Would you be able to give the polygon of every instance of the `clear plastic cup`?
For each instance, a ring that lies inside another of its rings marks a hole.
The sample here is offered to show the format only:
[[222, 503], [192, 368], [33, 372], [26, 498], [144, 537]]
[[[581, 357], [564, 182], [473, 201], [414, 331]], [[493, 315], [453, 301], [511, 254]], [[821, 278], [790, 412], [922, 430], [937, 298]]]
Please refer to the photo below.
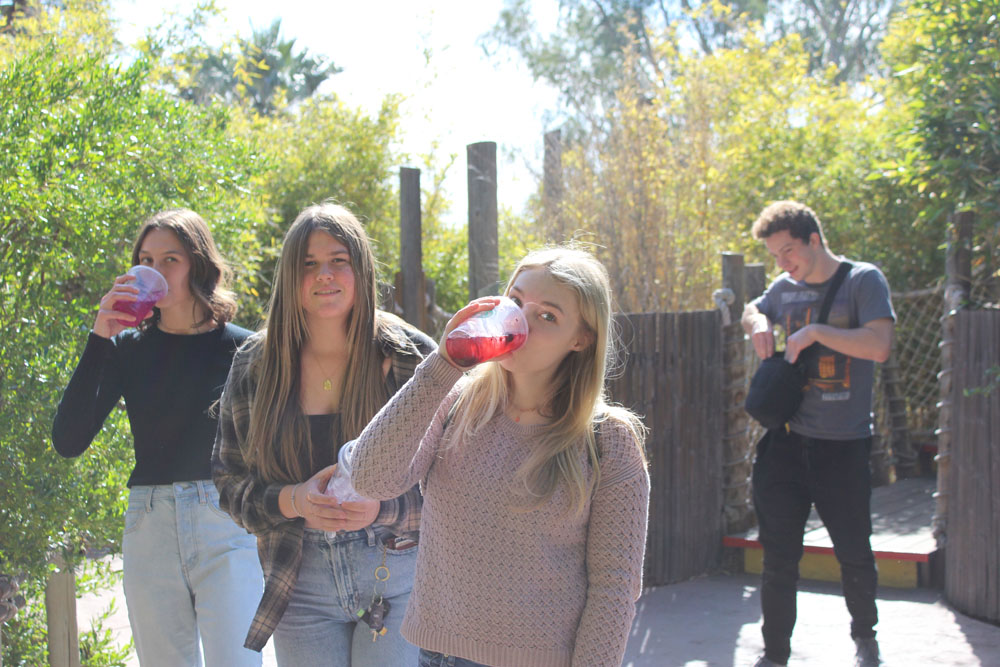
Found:
[[464, 322], [448, 334], [445, 342], [448, 355], [458, 366], [468, 367], [492, 359], [517, 349], [525, 342], [528, 334], [527, 320], [521, 308], [510, 298], [503, 296], [497, 306], [490, 310], [478, 313]]
[[351, 459], [357, 440], [351, 440], [344, 444], [338, 452], [338, 463], [335, 473], [328, 481], [324, 494], [336, 498], [340, 503], [361, 501], [367, 499], [355, 490], [351, 481], [351, 474], [352, 464]]
[[127, 274], [134, 276], [135, 280], [127, 284], [137, 287], [139, 291], [135, 301], [118, 300], [113, 305], [113, 309], [133, 316], [133, 321], [127, 324], [133, 327], [138, 326], [147, 316], [157, 301], [161, 300], [168, 293], [168, 285], [166, 279], [155, 269], [141, 265], [137, 265], [130, 268]]

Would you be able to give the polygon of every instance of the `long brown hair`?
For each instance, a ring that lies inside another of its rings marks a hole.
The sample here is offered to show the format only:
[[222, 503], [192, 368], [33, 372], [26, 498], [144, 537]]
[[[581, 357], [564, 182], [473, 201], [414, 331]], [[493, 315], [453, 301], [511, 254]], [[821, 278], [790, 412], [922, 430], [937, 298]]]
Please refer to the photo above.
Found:
[[333, 436], [342, 441], [356, 438], [388, 398], [382, 371], [383, 355], [376, 341], [388, 339], [405, 346], [397, 318], [376, 309], [377, 287], [375, 259], [365, 230], [356, 217], [342, 206], [328, 202], [308, 207], [299, 214], [285, 235], [277, 267], [266, 319], [265, 334], [256, 344], [261, 346], [249, 372], [253, 374], [257, 388], [252, 404], [245, 457], [264, 479], [275, 482], [297, 482], [308, 478], [315, 471], [307, 470], [307, 462], [313, 460], [313, 446], [307, 418], [302, 413], [299, 400], [301, 352], [309, 334], [301, 298], [305, 258], [311, 233], [317, 230], [326, 232], [346, 247], [355, 279], [354, 301], [348, 324], [348, 364], [341, 389], [340, 431]]
[[[154, 229], [171, 231], [182, 245], [190, 262], [188, 284], [195, 301], [194, 325], [199, 326], [214, 319], [220, 326], [232, 320], [237, 310], [236, 300], [227, 287], [229, 269], [217, 248], [207, 223], [200, 215], [189, 209], [169, 209], [158, 212], [145, 221], [138, 234], [133, 247], [131, 262], [133, 266], [139, 264], [139, 255], [145, 237]], [[155, 326], [161, 316], [158, 308], [154, 308], [154, 315], [140, 323], [139, 329], [145, 331]], [[204, 316], [199, 320], [197, 311], [200, 306]]]

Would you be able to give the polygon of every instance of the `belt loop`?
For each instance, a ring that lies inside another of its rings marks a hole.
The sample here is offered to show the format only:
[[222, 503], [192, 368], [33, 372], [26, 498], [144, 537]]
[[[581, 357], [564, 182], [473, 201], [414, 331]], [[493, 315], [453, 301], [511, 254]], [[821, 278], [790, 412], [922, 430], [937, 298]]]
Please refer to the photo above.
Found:
[[207, 491], [206, 487], [207, 483], [205, 480], [196, 480], [195, 483], [198, 491], [199, 503], [203, 505], [207, 504]]
[[153, 497], [155, 486], [150, 485], [142, 488], [146, 496], [146, 512], [152, 512], [153, 506]]
[[369, 525], [364, 528], [366, 533], [368, 542], [368, 546], [372, 547], [376, 546], [376, 537], [373, 528]]

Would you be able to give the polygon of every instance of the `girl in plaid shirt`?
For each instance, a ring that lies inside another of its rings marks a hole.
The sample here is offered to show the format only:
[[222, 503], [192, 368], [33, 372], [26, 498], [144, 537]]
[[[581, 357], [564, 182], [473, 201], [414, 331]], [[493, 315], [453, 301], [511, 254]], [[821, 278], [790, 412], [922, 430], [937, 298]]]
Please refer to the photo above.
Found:
[[259, 651], [273, 633], [277, 660], [283, 667], [291, 665], [398, 665], [415, 663], [416, 650], [398, 632], [412, 583], [421, 500], [416, 486], [389, 500], [343, 502], [325, 493], [340, 447], [358, 434], [393, 393], [412, 375], [414, 367], [435, 348], [433, 341], [392, 315], [376, 309], [375, 261], [363, 226], [346, 208], [328, 203], [303, 209], [286, 234], [276, 271], [265, 330], [251, 337], [237, 353], [220, 404], [220, 426], [213, 459], [213, 477], [220, 493], [220, 505], [256, 537], [265, 579], [264, 593], [244, 645]]

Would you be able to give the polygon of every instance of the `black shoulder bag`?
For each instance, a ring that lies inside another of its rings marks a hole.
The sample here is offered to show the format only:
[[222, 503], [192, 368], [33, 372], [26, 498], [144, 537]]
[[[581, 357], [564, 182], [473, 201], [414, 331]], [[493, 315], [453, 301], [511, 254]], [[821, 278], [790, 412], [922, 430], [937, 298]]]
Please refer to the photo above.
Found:
[[[811, 346], [802, 352], [795, 364], [791, 364], [784, 359], [784, 352], [775, 352], [770, 358], [763, 360], [751, 380], [745, 403], [745, 410], [766, 429], [776, 429], [784, 427], [799, 409], [807, 381], [803, 356]], [[839, 266], [827, 288], [817, 323], [825, 324], [834, 297], [847, 274], [852, 267], [851, 263], [844, 261]]]

